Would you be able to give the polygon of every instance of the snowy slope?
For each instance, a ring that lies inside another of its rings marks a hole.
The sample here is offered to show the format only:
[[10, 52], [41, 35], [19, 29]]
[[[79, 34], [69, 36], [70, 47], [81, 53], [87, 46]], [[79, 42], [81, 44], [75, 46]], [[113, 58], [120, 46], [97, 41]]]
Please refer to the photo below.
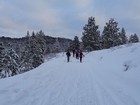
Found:
[[62, 54], [55, 58], [49, 61], [47, 61], [39, 67], [29, 72], [12, 77], [0, 80], [0, 105], [140, 105], [140, 76], [139, 78], [140, 72], [140, 43], [136, 43], [138, 44], [120, 46], [106, 50], [99, 51], [95, 51], [88, 54], [85, 54], [84, 61], [81, 63], [77, 60], [71, 56], [71, 60], [68, 64], [66, 61], [66, 56]]

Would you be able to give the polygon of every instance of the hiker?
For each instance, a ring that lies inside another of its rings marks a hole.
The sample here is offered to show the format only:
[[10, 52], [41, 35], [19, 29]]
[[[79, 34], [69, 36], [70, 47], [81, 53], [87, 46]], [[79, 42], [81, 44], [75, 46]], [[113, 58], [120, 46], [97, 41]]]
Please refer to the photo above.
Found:
[[73, 57], [75, 57], [75, 50], [73, 48]]
[[70, 60], [70, 56], [71, 56], [69, 49], [66, 53], [67, 57], [67, 62], [71, 61]]
[[79, 59], [79, 50], [77, 50], [76, 53], [76, 59]]
[[84, 56], [82, 51], [80, 50], [79, 52], [80, 62], [82, 62], [82, 60], [83, 56]]

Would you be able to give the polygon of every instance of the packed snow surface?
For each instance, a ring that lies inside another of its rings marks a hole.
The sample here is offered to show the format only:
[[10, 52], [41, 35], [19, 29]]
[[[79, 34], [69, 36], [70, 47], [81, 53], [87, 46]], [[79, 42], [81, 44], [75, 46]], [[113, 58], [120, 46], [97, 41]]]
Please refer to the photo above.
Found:
[[48, 61], [46, 60], [44, 64], [33, 70], [16, 76], [0, 80], [0, 105], [140, 105], [140, 43], [136, 43], [138, 44], [133, 44], [125, 45], [104, 50], [98, 51], [94, 51], [90, 53], [86, 53], [82, 63], [76, 59], [71, 56], [69, 64], [67, 62], [65, 53], [60, 54], [56, 57]]

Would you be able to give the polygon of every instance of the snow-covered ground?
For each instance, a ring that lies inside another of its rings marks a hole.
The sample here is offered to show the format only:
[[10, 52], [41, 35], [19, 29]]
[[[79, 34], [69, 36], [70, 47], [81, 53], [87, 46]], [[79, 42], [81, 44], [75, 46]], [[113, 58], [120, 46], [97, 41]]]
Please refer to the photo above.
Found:
[[34, 70], [30, 71], [29, 72], [12, 77], [3, 79], [0, 80], [0, 105], [140, 105], [140, 43], [129, 45], [125, 45], [113, 48], [106, 50], [99, 51], [95, 51], [85, 55], [82, 63], [72, 57], [69, 63], [66, 62], [66, 57], [64, 54], [60, 54], [57, 57], [47, 61], [39, 67]]

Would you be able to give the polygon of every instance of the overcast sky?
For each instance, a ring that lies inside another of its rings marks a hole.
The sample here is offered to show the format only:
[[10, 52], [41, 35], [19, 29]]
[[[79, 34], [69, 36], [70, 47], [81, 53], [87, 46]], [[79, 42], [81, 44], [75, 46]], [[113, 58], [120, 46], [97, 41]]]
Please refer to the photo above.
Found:
[[42, 30], [46, 35], [50, 35], [54, 37], [62, 37], [74, 39], [74, 36], [82, 37], [83, 27], [86, 23], [87, 25], [88, 17], [92, 16], [95, 17], [96, 23], [100, 28], [99, 30], [102, 32], [106, 22], [108, 22], [110, 18], [114, 18], [119, 24], [117, 26], [121, 28], [124, 27], [128, 35], [135, 33], [140, 36], [140, 0], [0, 0], [0, 36], [17, 37], [22, 37], [26, 36], [27, 31], [31, 32], [33, 31], [38, 32], [36, 31]]

